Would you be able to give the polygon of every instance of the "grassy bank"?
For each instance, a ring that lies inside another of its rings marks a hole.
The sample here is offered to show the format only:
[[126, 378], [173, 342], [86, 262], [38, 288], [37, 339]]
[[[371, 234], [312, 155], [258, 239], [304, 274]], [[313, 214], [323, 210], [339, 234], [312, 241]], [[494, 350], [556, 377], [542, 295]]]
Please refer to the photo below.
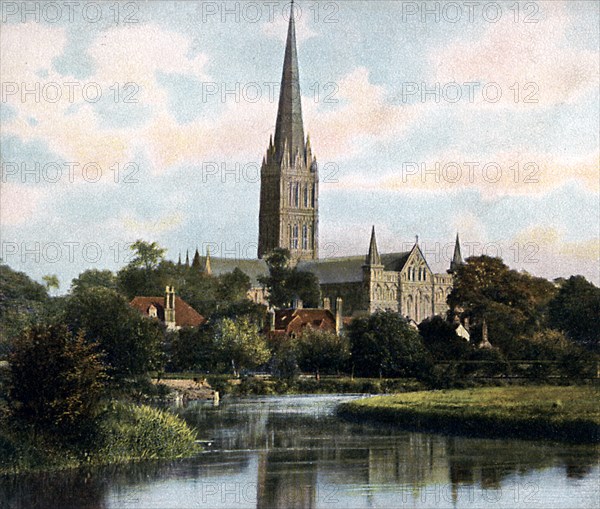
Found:
[[408, 393], [399, 395], [374, 397], [345, 403], [338, 408], [338, 414], [351, 420], [369, 420], [394, 424], [411, 429], [477, 436], [530, 438], [539, 439], [543, 438], [575, 442], [598, 442], [600, 435], [600, 407], [597, 388], [586, 386], [531, 386], [525, 387], [512, 386], [508, 387], [480, 388], [466, 390], [426, 391]]
[[26, 472], [72, 468], [88, 465], [102, 465], [152, 459], [175, 459], [192, 455], [199, 450], [195, 434], [184, 421], [171, 413], [147, 406], [115, 402], [111, 403], [92, 438], [84, 440], [77, 444], [62, 444], [55, 438], [33, 433], [29, 430], [9, 427], [7, 421], [0, 423], [0, 474], [16, 474]]

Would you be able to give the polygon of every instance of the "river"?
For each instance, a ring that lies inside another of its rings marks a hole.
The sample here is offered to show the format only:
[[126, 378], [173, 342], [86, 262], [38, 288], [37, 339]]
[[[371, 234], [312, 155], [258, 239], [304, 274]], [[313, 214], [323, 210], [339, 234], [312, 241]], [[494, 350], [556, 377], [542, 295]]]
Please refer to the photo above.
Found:
[[217, 408], [206, 402], [197, 402], [176, 410], [194, 427], [205, 442], [204, 452], [193, 458], [174, 462], [154, 462], [40, 475], [32, 475], [0, 480], [0, 509], [77, 509], [259, 508], [263, 509], [420, 508], [588, 508], [600, 506], [598, 452], [597, 447], [537, 441], [475, 439], [404, 431], [382, 426], [345, 422], [334, 415], [335, 406], [351, 396], [273, 396], [223, 400]]

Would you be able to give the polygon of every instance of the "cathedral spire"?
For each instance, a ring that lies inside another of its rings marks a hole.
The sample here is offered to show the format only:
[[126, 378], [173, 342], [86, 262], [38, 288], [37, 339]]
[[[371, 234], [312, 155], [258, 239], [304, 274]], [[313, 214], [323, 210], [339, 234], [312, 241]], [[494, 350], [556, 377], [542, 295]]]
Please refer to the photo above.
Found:
[[381, 259], [378, 250], [377, 246], [375, 232], [375, 228], [373, 224], [369, 249], [367, 256], [365, 260], [365, 265], [370, 266], [376, 266], [381, 265]]
[[298, 153], [304, 155], [304, 132], [302, 115], [296, 43], [295, 26], [295, 9], [292, 1], [291, 6], [284, 61], [274, 143], [276, 148], [278, 161], [284, 157], [284, 147], [286, 140], [291, 164]]
[[457, 232], [453, 256], [450, 266], [449, 273], [453, 273], [463, 262], [461, 252], [460, 245], [459, 236], [458, 232]]
[[189, 251], [190, 250], [186, 250], [186, 253], [185, 266], [188, 267], [190, 266]]

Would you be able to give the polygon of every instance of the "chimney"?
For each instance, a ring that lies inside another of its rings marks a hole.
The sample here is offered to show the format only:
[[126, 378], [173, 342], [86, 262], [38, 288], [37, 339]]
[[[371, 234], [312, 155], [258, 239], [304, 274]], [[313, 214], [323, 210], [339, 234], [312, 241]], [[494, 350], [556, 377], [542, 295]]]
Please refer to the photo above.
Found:
[[343, 301], [341, 297], [337, 297], [336, 299], [335, 320], [335, 326], [336, 334], [340, 334], [342, 327], [342, 307]]
[[326, 297], [323, 300], [323, 309], [327, 310], [331, 310], [331, 305], [330, 298]]
[[295, 309], [303, 309], [303, 301], [297, 296], [295, 296], [293, 300], [293, 306], [291, 306]]
[[174, 287], [170, 286], [166, 286], [165, 293], [165, 301], [164, 310], [165, 324], [168, 330], [176, 330], [175, 304], [175, 292]]

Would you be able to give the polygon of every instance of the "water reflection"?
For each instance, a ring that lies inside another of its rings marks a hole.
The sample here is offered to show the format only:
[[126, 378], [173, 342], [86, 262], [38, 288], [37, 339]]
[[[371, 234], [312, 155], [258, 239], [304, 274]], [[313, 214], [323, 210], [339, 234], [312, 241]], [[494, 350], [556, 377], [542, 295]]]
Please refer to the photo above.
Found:
[[338, 420], [333, 412], [336, 403], [345, 397], [320, 396], [316, 397], [271, 397], [224, 401], [219, 408], [199, 402], [180, 410], [181, 415], [198, 430], [207, 443], [205, 452], [195, 458], [172, 463], [151, 463], [5, 480], [0, 482], [0, 508], [166, 508], [171, 507], [289, 509], [360, 507], [589, 507], [599, 505], [597, 489], [598, 469], [596, 447], [524, 441], [471, 439], [401, 431], [369, 424], [360, 425]]

